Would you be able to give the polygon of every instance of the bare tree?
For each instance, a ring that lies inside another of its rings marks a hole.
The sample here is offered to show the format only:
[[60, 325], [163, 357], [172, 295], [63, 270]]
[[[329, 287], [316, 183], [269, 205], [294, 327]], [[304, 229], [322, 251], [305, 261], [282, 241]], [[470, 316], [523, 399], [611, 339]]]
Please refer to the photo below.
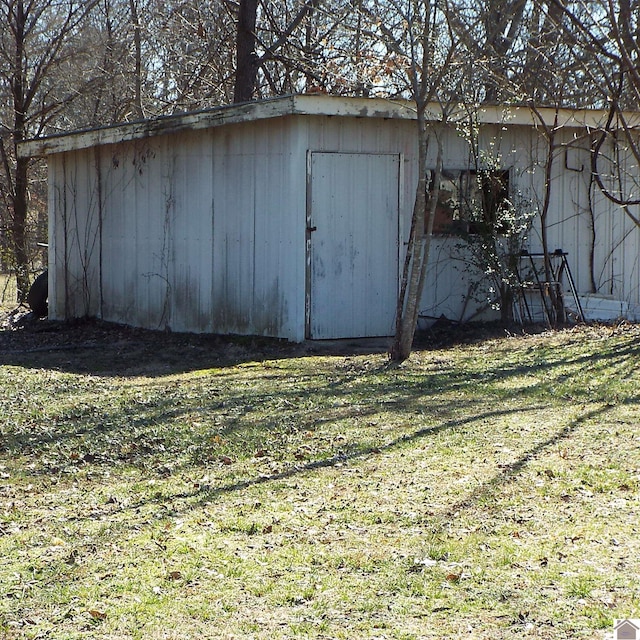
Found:
[[[66, 46], [75, 50], [75, 54], [60, 64], [57, 73], [65, 76], [69, 92], [75, 93], [75, 98], [54, 121], [49, 123], [49, 133], [54, 131], [53, 127], [62, 131], [93, 126], [99, 126], [144, 117], [144, 79], [145, 73], [142, 57], [142, 27], [138, 15], [146, 9], [145, 0], [97, 0], [93, 10], [78, 26], [78, 33], [69, 38]], [[77, 46], [79, 42], [83, 43], [82, 49]]]
[[171, 113], [195, 110], [232, 102], [234, 89], [234, 65], [236, 33], [236, 3], [218, 0], [207, 3], [194, 3], [177, 0], [150, 0], [150, 19], [145, 22], [142, 34], [146, 83], [143, 89], [143, 97], [151, 114]]
[[[280, 66], [289, 72], [293, 70], [302, 71], [307, 75], [311, 74], [312, 67], [305, 58], [314, 47], [310, 36], [309, 21], [323, 0], [306, 0], [294, 3], [293, 10], [289, 10], [288, 3], [272, 3], [265, 0], [240, 0], [237, 13], [236, 64], [234, 102], [244, 102], [254, 99], [258, 90], [258, 82], [260, 72], [272, 95], [288, 85], [274, 80], [274, 67]], [[301, 30], [307, 37], [301, 40], [296, 34]], [[296, 42], [305, 42], [297, 48], [294, 46]]]
[[[398, 363], [406, 360], [410, 355], [416, 328], [420, 303], [430, 251], [433, 227], [442, 167], [442, 148], [437, 130], [427, 121], [427, 107], [436, 97], [440, 97], [443, 108], [443, 121], [447, 119], [446, 97], [437, 93], [445, 78], [451, 81], [456, 42], [451, 37], [445, 14], [440, 11], [438, 2], [427, 0], [416, 0], [404, 6], [390, 3], [401, 19], [390, 24], [402, 24], [405, 30], [396, 34], [388, 28], [389, 22], [379, 24], [389, 48], [407, 57], [411, 92], [416, 108], [418, 151], [418, 179], [408, 242], [396, 312], [396, 332], [390, 351], [390, 358]], [[428, 148], [431, 138], [438, 146], [435, 175], [428, 199], [427, 166], [427, 156]]]
[[234, 102], [245, 102], [251, 100], [254, 94], [258, 64], [258, 58], [255, 50], [256, 40], [256, 28], [258, 0], [240, 0], [238, 11], [236, 46], [236, 74], [234, 94]]
[[[636, 226], [640, 226], [640, 218], [634, 214], [630, 207], [640, 204], [640, 181], [635, 170], [640, 164], [640, 123], [629, 118], [629, 111], [637, 111], [640, 99], [640, 3], [636, 0], [585, 0], [567, 3], [561, 0], [549, 0], [560, 17], [556, 24], [557, 30], [562, 30], [564, 39], [572, 42], [580, 65], [581, 77], [586, 78], [595, 89], [590, 95], [599, 97], [597, 104], [608, 108], [608, 116], [595, 136], [592, 151], [592, 172], [599, 189], [607, 198], [621, 207]], [[616, 160], [622, 156], [632, 171]], [[615, 149], [613, 153], [606, 154], [607, 147]]]
[[0, 151], [3, 172], [5, 195], [10, 207], [10, 240], [20, 299], [26, 296], [30, 283], [29, 271], [28, 220], [29, 159], [17, 157], [17, 145], [27, 137], [41, 133], [47, 125], [74, 97], [74, 93], [66, 93], [56, 77], [56, 70], [78, 50], [70, 46], [70, 38], [93, 5], [93, 2], [42, 0], [0, 0], [0, 14], [4, 25], [0, 42], [0, 91], [9, 98], [7, 118], [0, 125]]

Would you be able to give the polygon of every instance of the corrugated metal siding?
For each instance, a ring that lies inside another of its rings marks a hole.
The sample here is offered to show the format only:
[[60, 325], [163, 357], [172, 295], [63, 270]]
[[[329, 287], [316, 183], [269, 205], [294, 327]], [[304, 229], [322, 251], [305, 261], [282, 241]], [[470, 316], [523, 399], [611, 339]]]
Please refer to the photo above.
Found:
[[[59, 154], [52, 163], [52, 176], [57, 186], [55, 235], [64, 252], [56, 258], [57, 284], [65, 281], [66, 309], [55, 303], [60, 318], [88, 314], [139, 326], [187, 331], [271, 335], [300, 340], [304, 337], [304, 244], [305, 210], [304, 188], [299, 186], [297, 196], [291, 184], [293, 158], [288, 143], [288, 128], [283, 121], [270, 121], [219, 130], [159, 137], [101, 148], [99, 167], [102, 206], [98, 208], [98, 168], [91, 151]], [[72, 224], [78, 231], [65, 236], [66, 220], [77, 211], [82, 213]], [[90, 252], [90, 269], [83, 269], [83, 253]], [[86, 287], [78, 284], [85, 271], [91, 279]], [[304, 155], [299, 163], [304, 173]], [[101, 232], [97, 223], [100, 215], [102, 221]]]
[[[303, 340], [307, 307], [306, 268], [306, 157], [308, 151], [401, 155], [403, 159], [400, 199], [400, 238], [406, 240], [417, 181], [415, 123], [408, 120], [293, 115], [287, 117], [222, 126], [208, 130], [170, 134], [90, 149], [50, 155], [50, 268], [54, 277], [50, 303], [52, 317], [60, 318], [87, 315], [153, 328], [278, 336], [295, 340]], [[587, 145], [572, 139], [573, 131], [560, 134], [557, 143], [576, 147], [572, 168], [565, 165], [565, 148], [560, 146], [554, 164], [548, 246], [565, 250], [580, 291], [590, 291], [589, 169]], [[594, 271], [598, 290], [639, 305], [639, 232], [627, 216], [594, 189], [591, 200], [597, 224]], [[489, 125], [483, 132], [483, 146], [512, 170], [512, 187], [539, 207], [544, 191], [545, 138], [534, 127]], [[469, 299], [469, 292], [482, 275], [468, 272], [460, 261], [452, 260], [456, 238], [435, 237], [421, 309], [425, 314], [460, 319], [472, 316], [479, 304]], [[469, 166], [469, 150], [453, 128], [444, 135], [445, 167], [463, 169]], [[533, 251], [541, 250], [539, 228], [532, 231], [528, 247]], [[436, 150], [432, 143], [430, 164], [434, 166]]]
[[171, 220], [174, 183], [168, 173], [165, 139], [158, 139], [102, 148], [100, 167], [102, 198], [102, 244], [101, 261], [102, 303], [100, 315], [107, 320], [154, 328], [164, 328], [167, 324], [168, 295], [172, 289], [169, 270], [172, 227]]
[[181, 331], [209, 332], [213, 330], [212, 296], [213, 282], [213, 150], [209, 135], [191, 133], [181, 137], [179, 144], [173, 145], [167, 150], [168, 166], [166, 185], [173, 185], [171, 192], [165, 195], [168, 234], [166, 240], [168, 251], [168, 280], [171, 284], [166, 312], [168, 325], [174, 330]]
[[[596, 237], [593, 267], [597, 292], [636, 304], [640, 304], [638, 288], [638, 261], [640, 232], [620, 208], [612, 203], [590, 184], [591, 171], [588, 139], [578, 137], [582, 133], [569, 130], [557, 133], [552, 170], [550, 202], [547, 225], [549, 250], [561, 249], [568, 253], [568, 261], [579, 292], [591, 292], [590, 246], [592, 241], [591, 216], [595, 217]], [[511, 169], [512, 188], [539, 211], [542, 207], [545, 187], [545, 163], [547, 155], [547, 141], [539, 129], [521, 126], [486, 126], [482, 135], [482, 149], [500, 159], [503, 167]], [[459, 261], [450, 259], [456, 255], [454, 247], [460, 239], [436, 237], [433, 242], [430, 266], [422, 302], [423, 314], [437, 317], [443, 314], [452, 319], [463, 319], [474, 316], [485, 300], [481, 294], [476, 301], [469, 299], [469, 292], [482, 277]], [[464, 143], [450, 131], [444, 138], [445, 168], [464, 169], [469, 156]], [[542, 250], [540, 223], [537, 219], [529, 236], [528, 249], [534, 253]], [[572, 151], [567, 159], [567, 148]], [[435, 166], [435, 155], [430, 163]]]
[[[290, 128], [285, 121], [270, 121], [221, 129], [214, 142], [214, 288], [213, 311], [216, 325], [231, 333], [253, 333], [279, 336], [299, 340], [303, 339], [304, 311], [304, 240], [305, 234], [304, 157], [297, 158], [291, 153], [289, 144]], [[297, 164], [302, 168], [302, 183], [291, 178]]]
[[[640, 280], [639, 275], [640, 245], [640, 229], [623, 210], [610, 204], [612, 224], [612, 231], [611, 246], [614, 250], [611, 267], [609, 271], [611, 278], [611, 290], [614, 297], [631, 303], [636, 318], [640, 319]], [[629, 149], [625, 154], [621, 153], [619, 159], [623, 173], [622, 188], [623, 192], [635, 198], [639, 198], [638, 187], [640, 180], [640, 172], [638, 168], [638, 161]], [[640, 209], [639, 205], [629, 206], [629, 212], [638, 219], [640, 215]]]
[[80, 317], [97, 314], [99, 310], [99, 211], [94, 156], [93, 151], [87, 150], [64, 156], [58, 156], [51, 166], [50, 173], [54, 181], [51, 187], [52, 239], [49, 259], [52, 270], [54, 287], [51, 293], [51, 318]]

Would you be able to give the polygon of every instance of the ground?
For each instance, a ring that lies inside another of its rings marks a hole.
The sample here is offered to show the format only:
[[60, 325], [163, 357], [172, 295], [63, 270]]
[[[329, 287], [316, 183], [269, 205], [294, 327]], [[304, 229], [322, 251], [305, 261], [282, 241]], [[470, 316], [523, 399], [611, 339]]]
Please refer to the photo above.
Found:
[[[256, 337], [226, 336], [203, 334], [188, 334], [146, 330], [105, 322], [91, 318], [65, 322], [58, 322], [34, 318], [26, 308], [0, 308], [0, 353], [70, 350], [88, 350], [109, 345], [113, 348], [112, 354], [117, 362], [118, 348], [136, 349], [154, 362], [170, 361], [175, 356], [182, 362], [185, 354], [191, 358], [205, 357], [209, 363], [213, 353], [221, 360], [227, 359], [298, 356], [306, 354], [349, 355], [368, 353], [388, 353], [391, 338], [354, 339], [311, 341], [298, 344], [282, 340]], [[442, 319], [430, 328], [416, 333], [414, 345], [417, 350], [441, 348], [458, 344], [470, 344], [497, 337], [538, 334], [545, 331], [542, 325], [513, 326], [508, 329], [492, 323], [464, 325]]]
[[553, 333], [535, 327], [510, 331], [491, 326], [461, 327], [441, 323], [419, 337], [412, 358], [398, 367], [387, 360], [385, 340], [293, 344], [276, 340], [186, 335], [145, 331], [94, 321], [59, 323], [26, 319], [21, 328], [0, 330], [0, 638], [81, 640], [350, 638], [412, 640], [541, 638], [546, 640], [611, 637], [614, 619], [640, 616], [640, 449], [638, 445], [640, 328], [630, 325], [572, 327]]

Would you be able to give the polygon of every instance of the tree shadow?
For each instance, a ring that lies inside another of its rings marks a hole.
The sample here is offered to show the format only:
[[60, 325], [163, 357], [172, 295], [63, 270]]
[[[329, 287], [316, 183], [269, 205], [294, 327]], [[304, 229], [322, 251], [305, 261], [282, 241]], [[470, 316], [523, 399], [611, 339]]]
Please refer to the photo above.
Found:
[[[112, 337], [117, 336], [123, 365], [102, 369], [93, 347], [76, 347], [89, 353], [91, 374], [103, 379], [132, 376], [141, 358], [140, 350], [149, 349], [151, 360], [143, 365], [153, 373], [128, 386], [128, 404], [91, 403], [90, 399], [73, 407], [43, 411], [47, 422], [39, 429], [6, 430], [0, 437], [0, 450], [36, 455], [56, 445], [75, 450], [81, 461], [100, 463], [134, 463], [152, 455], [159, 446], [167, 456], [174, 450], [177, 458], [184, 459], [184, 450], [192, 451], [191, 464], [207, 461], [204, 452], [211, 448], [208, 438], [244, 438], [248, 445], [258, 448], [264, 440], [287, 429], [287, 422], [302, 430], [314, 432], [327, 422], [365, 418], [381, 411], [419, 412], [427, 403], [452, 393], [465, 391], [472, 385], [504, 385], [506, 395], [539, 398], [541, 391], [574, 399], [576, 393], [587, 399], [594, 393], [606, 400], [607, 388], [576, 387], [572, 382], [573, 375], [585, 376], [597, 368], [606, 368], [607, 377], [625, 380], [633, 373], [640, 346], [633, 336], [617, 343], [615, 349], [570, 357], [562, 349], [525, 360], [495, 367], [489, 360], [473, 370], [435, 366], [402, 372], [385, 359], [376, 358], [369, 361], [349, 357], [355, 355], [384, 353], [384, 341], [335, 341], [331, 344], [293, 345], [279, 341], [251, 339], [223, 339], [217, 336], [167, 335], [92, 322], [88, 326], [98, 349], [112, 349]], [[22, 358], [34, 355], [34, 351], [14, 353], [0, 360], [18, 366], [46, 367], [40, 356], [45, 356], [51, 369], [83, 374], [77, 359], [64, 348], [35, 352], [37, 359], [25, 365]], [[190, 370], [210, 371], [197, 394], [186, 395], [165, 377]], [[331, 376], [301, 364], [299, 370], [286, 362], [318, 354], [345, 357], [344, 362], [332, 367]], [[255, 362], [261, 363], [260, 379], [274, 384], [256, 389], [232, 367]], [[207, 431], [171, 429], [174, 424], [200, 416], [216, 416], [216, 426]], [[456, 409], [440, 401], [437, 407], [443, 415]], [[276, 407], [267, 420], [261, 417], [262, 407]], [[310, 404], [324, 409], [322, 415], [304, 410]], [[172, 355], [163, 368], [161, 357], [171, 350]], [[373, 398], [365, 403], [354, 405], [353, 398]], [[216, 389], [217, 380], [223, 380], [223, 389]], [[67, 339], [72, 328], [63, 328]], [[528, 375], [535, 383], [521, 380]], [[197, 353], [197, 357], [187, 358], [189, 353]]]
[[[388, 353], [392, 338], [375, 338], [311, 341], [296, 343], [269, 337], [176, 333], [141, 329], [89, 318], [62, 322], [42, 319], [18, 329], [0, 329], [0, 364], [106, 377], [159, 377], [201, 369], [229, 367], [248, 362], [307, 356], [333, 355], [337, 356], [376, 355]], [[488, 339], [514, 334], [497, 325], [479, 324], [475, 325], [454, 325], [421, 331], [415, 335], [414, 349], [426, 351], [464, 344], [478, 343]], [[522, 327], [522, 336], [537, 331], [536, 327]]]
[[[129, 400], [96, 409], [89, 398], [83, 404], [46, 413], [46, 420], [27, 421], [19, 430], [0, 430], [0, 452], [37, 459], [30, 474], [58, 476], [67, 472], [64, 466], [96, 471], [114, 466], [129, 465], [153, 472], [154, 465], [163, 465], [174, 456], [178, 462], [169, 473], [198, 471], [219, 460], [218, 441], [229, 440], [253, 453], [272, 439], [321, 430], [325, 422], [364, 423], [381, 413], [421, 417], [425, 409], [435, 412], [428, 425], [384, 442], [374, 425], [348, 445], [332, 444], [309, 460], [282, 460], [282, 470], [251, 475], [224, 483], [156, 497], [148, 496], [132, 504], [105, 509], [105, 516], [156, 504], [173, 504], [173, 510], [188, 509], [258, 485], [272, 483], [340, 465], [349, 464], [485, 420], [497, 420], [513, 414], [542, 411], [551, 406], [544, 399], [565, 392], [566, 370], [586, 375], [598, 366], [620, 380], [632, 376], [640, 349], [634, 337], [619, 341], [613, 349], [569, 357], [562, 350], [545, 352], [544, 357], [494, 366], [489, 358], [472, 370], [439, 366], [400, 369], [383, 359], [350, 358], [354, 355], [382, 353], [381, 345], [345, 345], [295, 345], [266, 342], [261, 353], [254, 342], [221, 341], [232, 353], [210, 355], [207, 349], [221, 344], [219, 337], [148, 335], [148, 332], [121, 335], [123, 366], [108, 370], [96, 365], [90, 370], [106, 384], [112, 376], [131, 377], [142, 348], [160, 352], [165, 339], [176, 352], [163, 371], [154, 359], [153, 374], [129, 383]], [[523, 468], [548, 448], [570, 437], [581, 425], [610, 411], [605, 389], [597, 389], [589, 405], [598, 404], [536, 444], [446, 512], [452, 514], [496, 493], [519, 476]], [[486, 410], [486, 401], [479, 392], [466, 397], [465, 417], [460, 418], [457, 402], [472, 385], [489, 385], [507, 384], [509, 395], [532, 403], [512, 409], [496, 397], [494, 409]], [[14, 365], [26, 356], [46, 354], [50, 368], [83, 374], [82, 368], [65, 349], [9, 354]], [[201, 385], [194, 394], [165, 378], [168, 374], [206, 368], [222, 370], [205, 374]], [[345, 357], [328, 378], [323, 368], [314, 369], [301, 362], [299, 369], [288, 359], [319, 354]], [[230, 366], [259, 361], [261, 380], [270, 382], [259, 390], [243, 377], [246, 366], [235, 372]], [[114, 328], [97, 327], [102, 334], [98, 347], [87, 347], [87, 352], [109, 348]], [[177, 359], [192, 347], [200, 354], [189, 366]], [[205, 430], [190, 427], [200, 415], [209, 422]], [[37, 360], [26, 366], [44, 368], [44, 361]], [[218, 393], [215, 383], [223, 378], [225, 387]], [[529, 374], [536, 384], [520, 382]]]
[[[271, 474], [260, 473], [256, 475], [217, 486], [194, 486], [192, 490], [152, 496], [107, 510], [104, 515], [110, 517], [135, 513], [146, 507], [167, 507], [173, 516], [178, 517], [189, 510], [206, 506], [235, 493], [241, 493], [253, 487], [267, 485], [306, 476], [325, 469], [353, 466], [372, 457], [391, 452], [436, 436], [445, 431], [454, 431], [475, 423], [522, 414], [524, 409], [519, 407], [512, 409], [499, 409], [483, 412], [461, 419], [452, 419], [405, 434], [385, 444], [373, 446], [361, 444], [348, 451], [339, 452], [327, 458], [310, 460]], [[614, 407], [610, 404], [605, 404], [585, 412], [569, 422], [547, 437], [521, 453], [516, 460], [500, 467], [500, 471], [455, 503], [449, 505], [442, 511], [432, 514], [435, 520], [449, 521], [457, 514], [474, 508], [504, 493], [506, 487], [516, 481], [524, 469], [551, 448], [567, 440], [587, 422], [603, 416]], [[69, 522], [96, 518], [95, 508], [90, 515], [69, 518]], [[533, 413], [549, 407], [545, 405], [531, 405], [524, 410]]]
[[92, 319], [86, 319], [70, 322], [58, 322], [42, 320], [32, 325], [15, 330], [0, 330], [0, 364], [39, 369], [48, 369], [75, 374], [86, 374], [103, 377], [158, 377], [201, 369], [227, 367], [250, 361], [290, 357], [304, 352], [304, 347], [287, 341], [269, 338], [177, 333], [139, 329]]

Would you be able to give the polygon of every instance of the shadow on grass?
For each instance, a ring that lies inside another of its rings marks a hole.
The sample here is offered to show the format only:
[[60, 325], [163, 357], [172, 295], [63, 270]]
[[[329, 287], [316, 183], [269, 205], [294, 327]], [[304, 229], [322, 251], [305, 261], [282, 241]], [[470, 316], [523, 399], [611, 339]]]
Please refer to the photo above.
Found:
[[[326, 423], [363, 419], [381, 412], [415, 414], [429, 406], [436, 407], [441, 416], [457, 411], [456, 400], [440, 400], [450, 394], [461, 393], [471, 405], [488, 392], [498, 403], [510, 397], [527, 398], [563, 397], [570, 401], [606, 402], [612, 400], [608, 384], [633, 377], [640, 346], [633, 335], [594, 353], [569, 355], [563, 348], [532, 351], [505, 366], [503, 358], [492, 363], [490, 351], [485, 360], [470, 366], [441, 366], [397, 368], [393, 364], [346, 359], [324, 371], [290, 359], [322, 349], [322, 355], [335, 353], [338, 347], [281, 344], [265, 341], [268, 358], [261, 360], [254, 385], [251, 370], [231, 368], [233, 364], [256, 361], [256, 351], [244, 346], [235, 358], [218, 361], [218, 372], [205, 372], [193, 391], [161, 378], [168, 373], [154, 361], [156, 376], [127, 387], [127, 395], [110, 402], [108, 385], [102, 395], [98, 386], [81, 403], [74, 400], [79, 390], [73, 385], [50, 390], [58, 400], [65, 395], [71, 400], [72, 408], [47, 408], [47, 388], [40, 389], [42, 395], [34, 401], [20, 388], [21, 410], [33, 413], [32, 419], [14, 418], [14, 426], [0, 429], [0, 452], [41, 456], [57, 447], [60, 453], [73, 452], [75, 461], [100, 464], [145, 464], [159, 453], [160, 458], [176, 457], [191, 465], [211, 461], [212, 439], [239, 442], [248, 450], [262, 448], [265, 441], [299, 431], [315, 432]], [[173, 349], [180, 346], [176, 356], [184, 356], [186, 345], [198, 344], [203, 361], [209, 358], [203, 345], [218, 344], [221, 338], [196, 336], [169, 336]], [[79, 369], [66, 351], [48, 351], [51, 369]], [[152, 332], [123, 329], [134, 334], [126, 345], [149, 341], [157, 356], [158, 336]], [[134, 347], [122, 355], [126, 371], [131, 371], [141, 357]], [[124, 328], [98, 325], [102, 338]], [[342, 353], [353, 353], [354, 341], [341, 342]], [[60, 472], [60, 464], [49, 467], [51, 473]], [[26, 354], [15, 354], [14, 365]], [[189, 426], [205, 421], [203, 429]], [[224, 340], [224, 345], [235, 347], [237, 343]], [[170, 373], [186, 369], [182, 366], [170, 369]], [[364, 351], [381, 353], [379, 341], [375, 350]], [[39, 415], [33, 408], [40, 402]], [[98, 364], [93, 373], [100, 377]], [[282, 366], [273, 360], [285, 360]]]
[[[423, 428], [409, 434], [405, 434], [390, 442], [380, 446], [367, 446], [357, 447], [348, 453], [344, 452], [323, 460], [311, 461], [276, 474], [260, 476], [219, 487], [197, 492], [202, 495], [202, 500], [206, 502], [224, 494], [246, 489], [254, 485], [287, 479], [321, 469], [353, 462], [386, 452], [390, 452], [427, 438], [435, 436], [444, 431], [455, 430], [479, 421], [505, 417], [511, 415], [522, 414], [524, 410], [520, 407], [516, 409], [506, 409], [484, 412], [480, 414], [456, 420], [451, 420], [435, 425]], [[525, 411], [532, 412], [545, 408], [542, 406], [531, 406]], [[178, 497], [186, 498], [186, 494]]]
[[[158, 494], [114, 508], [107, 509], [109, 515], [139, 512], [142, 508], [150, 506], [160, 506], [169, 507], [173, 515], [179, 515], [196, 507], [211, 503], [227, 495], [244, 491], [252, 487], [265, 485], [304, 476], [325, 469], [355, 464], [372, 456], [376, 456], [402, 448], [437, 435], [442, 432], [459, 429], [479, 421], [502, 418], [509, 415], [522, 414], [523, 408], [519, 408], [488, 411], [460, 419], [452, 419], [405, 434], [390, 442], [379, 446], [359, 443], [352, 445], [349, 451], [340, 451], [329, 457], [293, 464], [281, 471], [273, 473], [264, 473], [218, 486], [210, 486], [196, 487], [191, 491], [176, 492], [168, 494]], [[78, 517], [76, 521], [96, 518], [95, 508], [91, 515]], [[564, 428], [561, 437], [567, 437], [574, 427]], [[543, 408], [543, 406], [530, 406], [526, 411], [534, 412]], [[505, 475], [510, 476], [516, 474], [517, 467], [515, 466]], [[538, 447], [541, 450], [553, 442]], [[527, 460], [534, 454], [527, 454]]]
[[[88, 374], [103, 377], [158, 377], [203, 369], [228, 367], [248, 362], [319, 355], [337, 355], [342, 356], [387, 354], [392, 338], [355, 339], [310, 341], [298, 344], [279, 339], [250, 336], [224, 336], [220, 335], [176, 333], [140, 329], [93, 319], [64, 322], [42, 320], [17, 330], [0, 329], [0, 364], [39, 369], [48, 369], [75, 374]], [[516, 334], [507, 332], [498, 325], [453, 325], [437, 330], [422, 331], [416, 334], [414, 349], [425, 351], [475, 343]], [[540, 326], [520, 327], [519, 334], [525, 336], [540, 332]]]
[[[224, 440], [233, 449], [241, 445], [245, 451], [252, 452], [274, 441], [304, 432], [314, 433], [328, 423], [362, 421], [383, 411], [409, 415], [419, 413], [432, 398], [467, 387], [468, 381], [463, 371], [426, 373], [411, 381], [388, 365], [334, 370], [315, 369], [302, 361], [298, 368], [274, 363], [268, 368], [261, 367], [260, 380], [254, 384], [251, 371], [226, 369], [221, 374], [204, 376], [190, 386], [156, 379], [126, 386], [127, 395], [110, 402], [108, 386], [102, 393], [99, 387], [80, 403], [74, 401], [76, 387], [64, 391], [72, 400], [72, 408], [50, 409], [43, 406], [35, 419], [17, 419], [0, 430], [0, 450], [16, 455], [36, 456], [40, 461], [44, 454], [55, 454], [61, 463], [42, 470], [54, 474], [61, 471], [65, 455], [73, 455], [75, 463], [147, 465], [152, 458], [182, 460], [185, 465], [207, 464], [221, 453], [219, 444]], [[439, 403], [438, 410], [443, 413], [456, 411], [458, 400]], [[21, 406], [33, 412], [34, 401], [24, 397]], [[56, 391], [58, 402], [64, 392]]]
[[483, 483], [462, 500], [450, 506], [442, 516], [452, 516], [458, 512], [472, 507], [476, 504], [498, 494], [508, 485], [516, 481], [519, 475], [528, 464], [536, 460], [544, 452], [568, 439], [583, 425], [589, 421], [603, 416], [612, 409], [613, 405], [606, 404], [585, 412], [558, 430], [550, 436], [524, 452], [514, 461], [501, 467], [501, 471], [489, 480]]
[[[174, 518], [192, 509], [206, 505], [235, 493], [240, 493], [250, 488], [298, 478], [325, 469], [356, 465], [366, 459], [395, 451], [435, 436], [444, 431], [460, 429], [477, 422], [523, 414], [523, 409], [519, 407], [485, 412], [461, 419], [453, 419], [406, 434], [381, 446], [355, 446], [348, 452], [341, 452], [324, 459], [313, 460], [292, 466], [280, 472], [269, 474], [262, 474], [215, 487], [203, 487], [188, 491], [153, 496], [107, 511], [110, 517], [138, 512], [142, 508], [152, 506], [166, 507]], [[508, 485], [517, 481], [520, 474], [529, 464], [537, 460], [544, 452], [570, 438], [586, 423], [605, 415], [614, 406], [609, 404], [586, 411], [525, 451], [512, 463], [501, 466], [499, 471], [491, 478], [477, 487], [461, 500], [447, 506], [445, 510], [432, 515], [448, 521], [458, 513], [486, 503], [503, 492]], [[542, 406], [529, 406], [524, 411], [533, 413], [548, 407]], [[97, 513], [94, 509], [90, 516], [80, 516], [69, 520], [95, 519]]]
[[[472, 370], [461, 368], [402, 370], [388, 364], [367, 366], [349, 365], [316, 371], [302, 361], [299, 366], [284, 364], [261, 365], [259, 380], [254, 383], [251, 370], [226, 368], [218, 374], [206, 374], [190, 387], [157, 378], [126, 386], [126, 395], [110, 400], [110, 386], [79, 394], [75, 385], [50, 390], [62, 407], [47, 407], [47, 391], [43, 389], [39, 398], [31, 398], [20, 389], [20, 404], [15, 413], [30, 412], [32, 419], [15, 418], [12, 425], [0, 430], [0, 449], [16, 454], [40, 456], [56, 448], [59, 456], [72, 451], [75, 461], [108, 464], [143, 464], [154, 457], [188, 459], [192, 465], [212, 460], [213, 441], [242, 442], [245, 449], [254, 450], [265, 446], [266, 441], [300, 431], [316, 432], [326, 423], [362, 421], [381, 412], [415, 415], [435, 406], [440, 416], [457, 411], [458, 400], [442, 400], [452, 393], [465, 394], [468, 408], [480, 398], [484, 389], [495, 396], [495, 385], [506, 385], [503, 396], [535, 399], [547, 393], [558, 396], [582, 393], [589, 401], [606, 400], [607, 390], [576, 387], [563, 371], [568, 367], [579, 370], [583, 376], [603, 362], [608, 371], [608, 379], [623, 378], [632, 373], [634, 347], [627, 345], [613, 357], [604, 356], [567, 358], [531, 364], [514, 363], [511, 367], [495, 367], [489, 362]], [[529, 373], [536, 376], [536, 384], [522, 384], [511, 381]], [[53, 465], [50, 473], [58, 472], [61, 465]], [[72, 407], [65, 407], [65, 395]], [[561, 363], [562, 371], [554, 372]]]
[[[150, 504], [167, 504], [186, 509], [253, 486], [272, 483], [359, 460], [488, 420], [547, 409], [561, 397], [574, 404], [577, 399], [598, 407], [590, 409], [526, 451], [451, 509], [451, 513], [468, 507], [516, 479], [526, 465], [550, 447], [570, 437], [585, 422], [604, 415], [611, 408], [608, 381], [632, 379], [640, 349], [634, 336], [618, 340], [614, 346], [584, 353], [546, 347], [521, 353], [511, 362], [504, 356], [493, 361], [489, 351], [484, 361], [466, 365], [401, 367], [347, 358], [326, 370], [289, 362], [273, 362], [313, 354], [320, 348], [267, 342], [259, 370], [260, 384], [254, 384], [250, 368], [232, 369], [230, 365], [258, 361], [255, 348], [224, 340], [225, 354], [212, 356], [205, 347], [218, 344], [215, 337], [167, 336], [173, 352], [164, 371], [157, 360], [142, 364], [155, 372], [142, 383], [128, 383], [127, 397], [98, 402], [100, 384], [71, 408], [48, 410], [28, 418], [17, 417], [0, 429], [0, 453], [31, 459], [31, 475], [71, 476], [79, 469], [94, 470], [131, 464], [154, 477], [155, 469], [177, 460], [173, 472], [205, 469], [229, 449], [234, 456], [249, 458], [260, 448], [299, 439], [302, 432], [319, 432], [326, 423], [357, 424], [361, 430], [348, 447], [332, 443], [307, 462], [280, 459], [283, 470], [235, 480], [221, 486], [147, 498], [122, 507], [123, 512]], [[92, 373], [105, 381], [114, 375], [131, 376], [145, 348], [157, 358], [159, 336], [136, 332], [120, 343], [122, 363], [109, 372], [93, 359]], [[12, 364], [84, 373], [67, 348], [6, 355]], [[430, 424], [384, 443], [375, 426], [360, 427], [379, 414], [395, 415], [405, 421], [416, 419]], [[215, 360], [219, 373], [206, 372], [193, 387], [162, 379], [166, 374], [199, 369]], [[187, 367], [182, 361], [190, 348], [196, 348], [201, 359]], [[97, 348], [87, 347], [89, 355], [110, 347], [104, 337]], [[510, 398], [520, 398], [516, 409], [503, 402]], [[63, 392], [74, 398], [78, 391], [74, 386]], [[460, 401], [466, 403], [465, 416], [460, 417]], [[354, 354], [342, 344], [341, 356]], [[37, 359], [28, 365], [21, 360], [36, 355]], [[496, 408], [487, 410], [487, 396]], [[632, 397], [618, 401], [637, 404]], [[112, 328], [107, 328], [104, 335], [113, 337]], [[530, 376], [534, 381], [521, 382], [522, 377]], [[320, 354], [328, 355], [325, 344]]]

